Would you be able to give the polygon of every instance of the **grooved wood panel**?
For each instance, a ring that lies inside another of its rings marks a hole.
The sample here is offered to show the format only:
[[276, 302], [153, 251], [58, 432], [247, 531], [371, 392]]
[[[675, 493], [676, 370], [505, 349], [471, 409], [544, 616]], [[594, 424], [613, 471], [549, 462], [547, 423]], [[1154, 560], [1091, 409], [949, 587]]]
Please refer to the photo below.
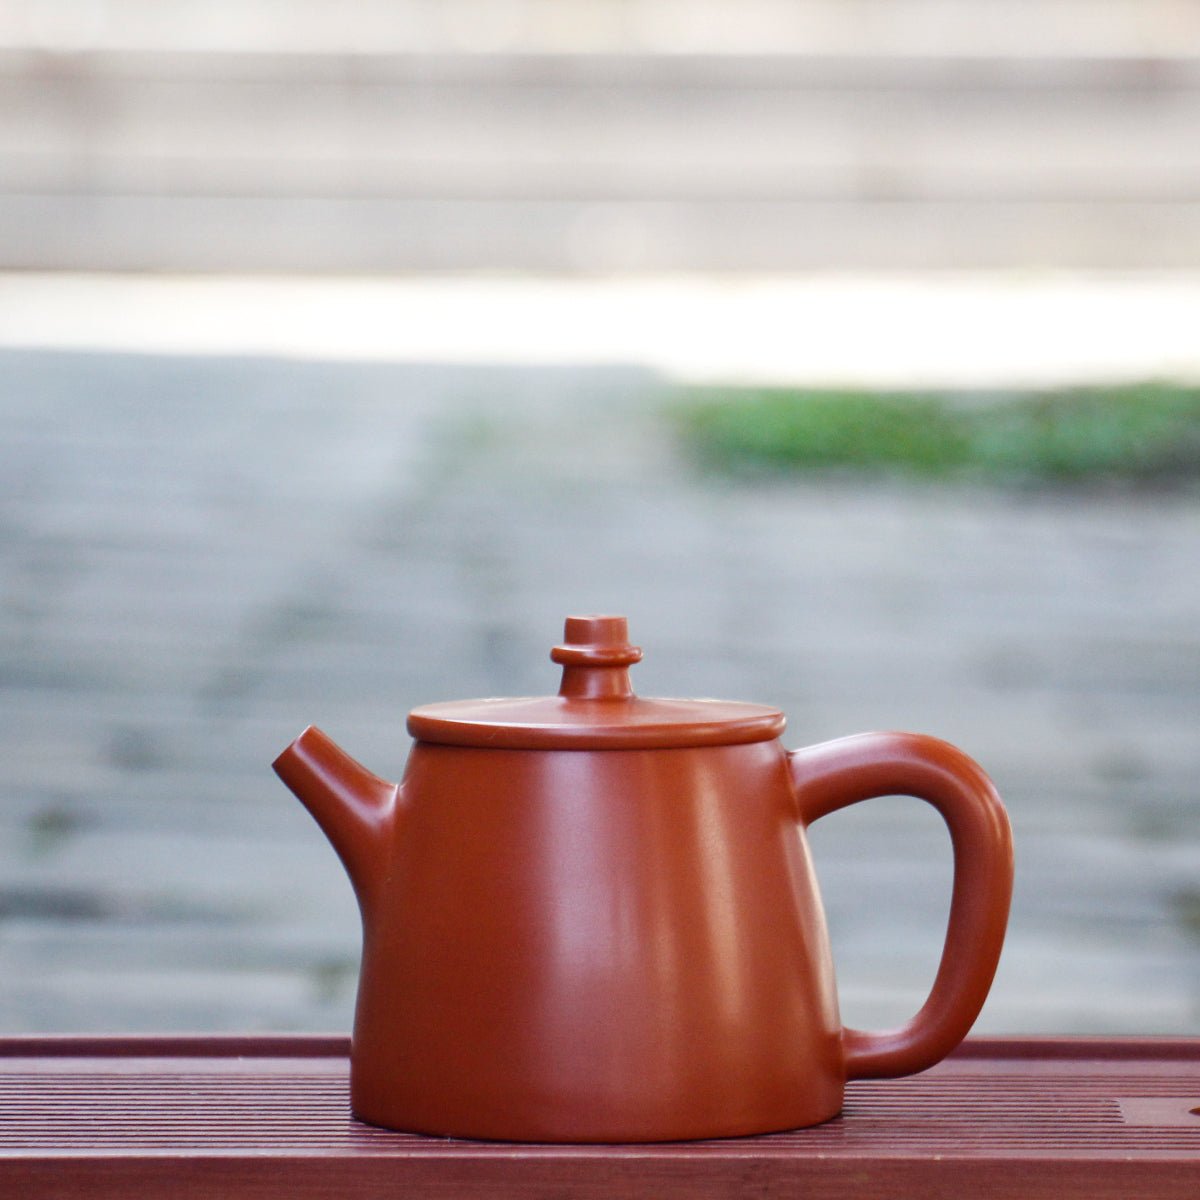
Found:
[[748, 1188], [761, 1195], [953, 1197], [1122, 1197], [1195, 1199], [1200, 1178], [1200, 1040], [973, 1040], [940, 1066], [913, 1079], [851, 1083], [843, 1116], [818, 1128], [755, 1138], [639, 1146], [555, 1146], [469, 1142], [377, 1130], [353, 1120], [347, 1108], [347, 1043], [337, 1038], [31, 1039], [0, 1042], [0, 1194], [27, 1197], [170, 1193], [173, 1198], [208, 1196], [619, 1196], [717, 1196]]

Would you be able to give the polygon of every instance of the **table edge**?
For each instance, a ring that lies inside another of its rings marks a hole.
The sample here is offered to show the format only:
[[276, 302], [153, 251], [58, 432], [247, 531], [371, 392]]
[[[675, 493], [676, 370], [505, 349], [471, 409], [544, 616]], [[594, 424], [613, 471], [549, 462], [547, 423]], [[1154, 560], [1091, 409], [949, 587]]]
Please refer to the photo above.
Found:
[[[0, 1036], [0, 1058], [348, 1058], [352, 1039], [343, 1034], [146, 1034], [25, 1034]], [[1200, 1061], [1200, 1037], [1156, 1036], [1037, 1035], [1008, 1037], [986, 1036], [968, 1038], [948, 1056], [950, 1060], [1107, 1060]]]

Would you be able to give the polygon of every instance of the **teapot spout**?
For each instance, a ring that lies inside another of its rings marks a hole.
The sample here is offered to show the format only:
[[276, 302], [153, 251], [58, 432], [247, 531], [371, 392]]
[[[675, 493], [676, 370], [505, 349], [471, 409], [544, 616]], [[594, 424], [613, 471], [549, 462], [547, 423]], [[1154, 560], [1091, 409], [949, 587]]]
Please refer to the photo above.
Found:
[[311, 725], [273, 762], [273, 770], [313, 816], [334, 847], [350, 877], [361, 909], [366, 910], [368, 896], [386, 874], [385, 856], [399, 789], [398, 785], [378, 777], [348, 755], [320, 730]]

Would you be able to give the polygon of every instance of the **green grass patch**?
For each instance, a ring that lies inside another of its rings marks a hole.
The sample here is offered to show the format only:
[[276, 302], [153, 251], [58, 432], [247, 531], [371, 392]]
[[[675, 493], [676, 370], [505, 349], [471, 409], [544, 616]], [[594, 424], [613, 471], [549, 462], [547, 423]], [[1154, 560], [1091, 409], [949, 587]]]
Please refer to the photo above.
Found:
[[705, 389], [688, 391], [672, 409], [674, 424], [691, 455], [707, 468], [731, 474], [833, 470], [984, 479], [989, 481], [1066, 483], [1091, 481], [1168, 482], [1200, 478], [1200, 388], [1157, 383], [983, 397], [930, 393], [891, 393], [778, 389]]

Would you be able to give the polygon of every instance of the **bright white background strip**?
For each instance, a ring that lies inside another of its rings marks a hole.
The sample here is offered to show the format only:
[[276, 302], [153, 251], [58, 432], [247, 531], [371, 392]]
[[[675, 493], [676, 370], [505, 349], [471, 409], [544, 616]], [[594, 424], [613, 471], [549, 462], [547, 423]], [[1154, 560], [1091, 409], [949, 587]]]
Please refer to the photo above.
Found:
[[985, 387], [1146, 378], [1200, 379], [1200, 276], [1096, 276], [1062, 275], [815, 276], [795, 278], [646, 277], [605, 279], [470, 277], [353, 278], [0, 274], [0, 346], [166, 354], [261, 355], [311, 359], [505, 364], [622, 363], [646, 366], [678, 380]]

